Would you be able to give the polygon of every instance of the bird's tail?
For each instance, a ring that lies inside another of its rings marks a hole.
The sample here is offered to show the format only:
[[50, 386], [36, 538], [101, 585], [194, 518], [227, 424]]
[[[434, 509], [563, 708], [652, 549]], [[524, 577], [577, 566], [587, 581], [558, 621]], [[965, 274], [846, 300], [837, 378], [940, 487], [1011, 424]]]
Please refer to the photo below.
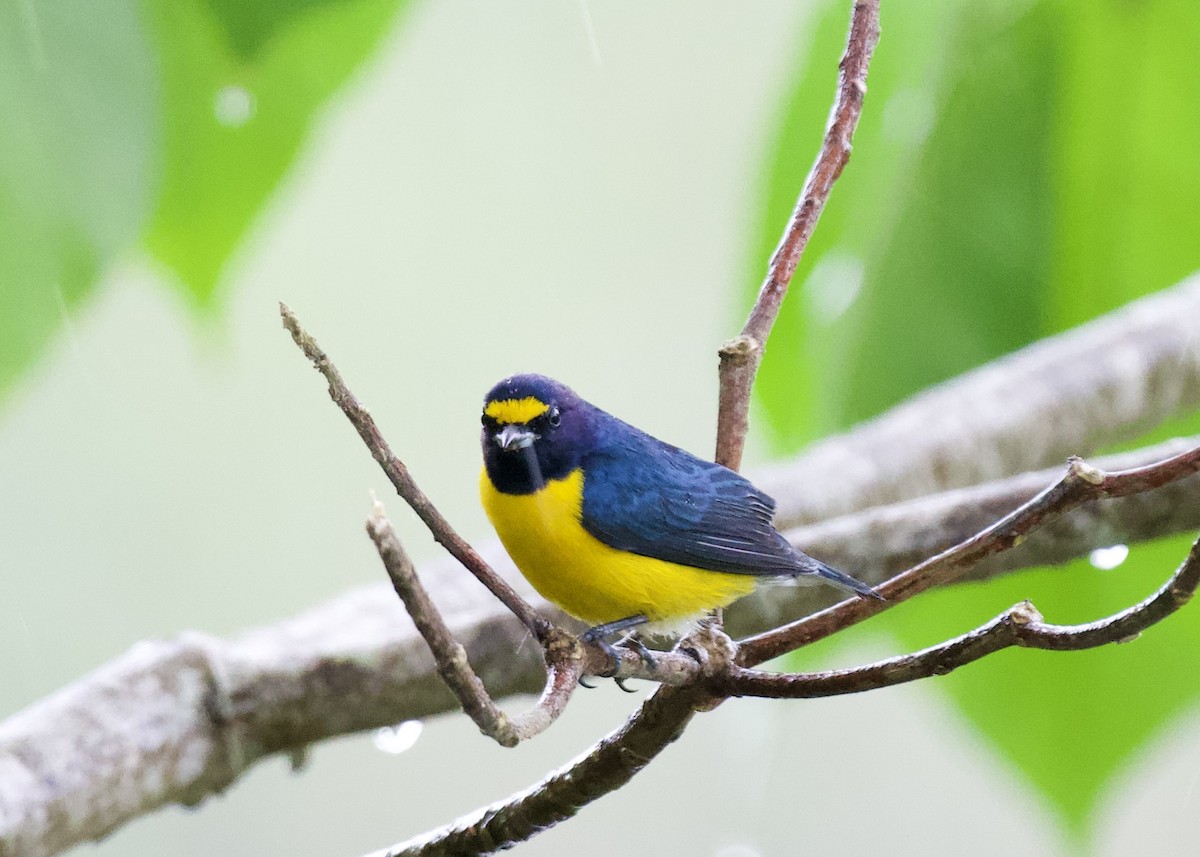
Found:
[[875, 589], [851, 576], [835, 569], [817, 560], [812, 560], [814, 564], [814, 571], [816, 575], [844, 589], [852, 591], [862, 596], [886, 601]]

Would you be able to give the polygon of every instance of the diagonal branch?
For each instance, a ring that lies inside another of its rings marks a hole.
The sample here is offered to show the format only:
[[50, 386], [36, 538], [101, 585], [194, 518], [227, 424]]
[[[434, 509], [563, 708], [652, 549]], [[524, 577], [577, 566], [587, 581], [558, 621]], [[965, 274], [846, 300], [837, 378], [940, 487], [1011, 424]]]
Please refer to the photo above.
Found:
[[1090, 500], [1127, 496], [1152, 490], [1200, 471], [1200, 446], [1157, 463], [1116, 473], [1106, 473], [1077, 458], [1070, 459], [1066, 473], [1057, 483], [979, 534], [893, 578], [878, 588], [888, 601], [868, 603], [866, 599], [848, 600], [806, 618], [742, 641], [738, 657], [739, 666], [753, 666], [826, 637], [930, 588], [954, 580], [983, 558], [1012, 548], [1039, 526]]
[[850, 159], [853, 136], [862, 112], [868, 68], [880, 34], [878, 0], [858, 0], [854, 7], [846, 50], [839, 64], [839, 84], [822, 146], [806, 180], [780, 242], [769, 263], [767, 274], [741, 334], [720, 348], [720, 390], [715, 461], [735, 470], [739, 470], [747, 431], [751, 389], [762, 358], [764, 347], [785, 298], [796, 268], [819, 219], [834, 184]]
[[1200, 585], [1200, 538], [1176, 573], [1155, 593], [1138, 604], [1096, 622], [1064, 626], [1047, 624], [1029, 601], [1021, 602], [981, 627], [959, 637], [918, 652], [857, 668], [799, 674], [774, 674], [738, 666], [717, 676], [709, 683], [714, 692], [729, 696], [753, 696], [777, 698], [810, 698], [861, 692], [947, 673], [997, 651], [1013, 646], [1058, 651], [1074, 651], [1130, 641], [1186, 604]]
[[292, 311], [280, 302], [280, 312], [284, 326], [291, 334], [297, 345], [327, 380], [331, 397], [350, 421], [399, 494], [429, 528], [435, 539], [454, 556], [542, 642], [552, 628], [506, 581], [495, 572], [475, 549], [457, 533], [413, 480], [407, 468], [392, 451], [368, 411], [346, 386], [339, 372], [312, 336], [305, 331]]

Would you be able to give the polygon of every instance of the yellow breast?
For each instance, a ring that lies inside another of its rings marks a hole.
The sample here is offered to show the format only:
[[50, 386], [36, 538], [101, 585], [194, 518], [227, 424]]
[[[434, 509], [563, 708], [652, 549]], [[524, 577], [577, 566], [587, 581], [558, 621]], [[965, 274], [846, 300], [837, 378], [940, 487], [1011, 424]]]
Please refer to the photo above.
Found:
[[481, 476], [481, 495], [483, 506], [511, 558], [529, 581], [546, 599], [593, 626], [642, 613], [653, 623], [666, 624], [696, 618], [708, 610], [725, 605], [754, 589], [753, 576], [707, 571], [613, 549], [588, 533], [581, 524], [584, 473], [579, 468], [560, 480], [552, 480], [542, 490], [530, 495], [509, 495], [496, 490], [484, 470]]

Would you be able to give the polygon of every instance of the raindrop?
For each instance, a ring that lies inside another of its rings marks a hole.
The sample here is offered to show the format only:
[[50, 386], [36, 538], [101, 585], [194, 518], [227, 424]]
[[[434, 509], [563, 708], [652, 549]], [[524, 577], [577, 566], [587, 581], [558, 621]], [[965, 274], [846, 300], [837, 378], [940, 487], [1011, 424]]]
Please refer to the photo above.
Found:
[[375, 731], [373, 741], [377, 749], [390, 754], [399, 754], [411, 749], [415, 744], [423, 731], [423, 723], [418, 720], [409, 720], [394, 726], [381, 728]]
[[224, 86], [217, 91], [214, 100], [214, 111], [217, 121], [222, 125], [233, 128], [241, 127], [249, 121], [256, 113], [256, 101], [253, 95], [247, 90], [239, 86]]
[[761, 852], [756, 848], [747, 844], [742, 843], [726, 844], [714, 852], [714, 857], [762, 857]]
[[884, 105], [882, 115], [883, 132], [888, 141], [898, 143], [915, 149], [923, 143], [933, 128], [936, 117], [936, 108], [932, 96], [928, 91], [917, 89], [904, 89], [891, 96]]
[[1129, 552], [1129, 547], [1121, 543], [1110, 547], [1094, 549], [1089, 556], [1089, 561], [1096, 568], [1102, 570], [1109, 570], [1117, 568], [1127, 559]]
[[864, 266], [860, 259], [847, 254], [834, 251], [824, 255], [810, 273], [804, 285], [804, 292], [814, 315], [819, 321], [828, 324], [836, 320], [850, 308], [861, 292], [864, 276]]

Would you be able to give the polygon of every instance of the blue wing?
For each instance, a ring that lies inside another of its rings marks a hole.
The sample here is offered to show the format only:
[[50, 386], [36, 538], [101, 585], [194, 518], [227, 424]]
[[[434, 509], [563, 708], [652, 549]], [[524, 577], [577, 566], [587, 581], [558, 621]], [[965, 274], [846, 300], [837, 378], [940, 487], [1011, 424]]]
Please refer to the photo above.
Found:
[[583, 459], [584, 483], [581, 523], [590, 534], [613, 548], [688, 566], [731, 573], [771, 576], [823, 573], [824, 565], [793, 549], [772, 525], [775, 502], [737, 473], [662, 442], [622, 423], [619, 429]]

